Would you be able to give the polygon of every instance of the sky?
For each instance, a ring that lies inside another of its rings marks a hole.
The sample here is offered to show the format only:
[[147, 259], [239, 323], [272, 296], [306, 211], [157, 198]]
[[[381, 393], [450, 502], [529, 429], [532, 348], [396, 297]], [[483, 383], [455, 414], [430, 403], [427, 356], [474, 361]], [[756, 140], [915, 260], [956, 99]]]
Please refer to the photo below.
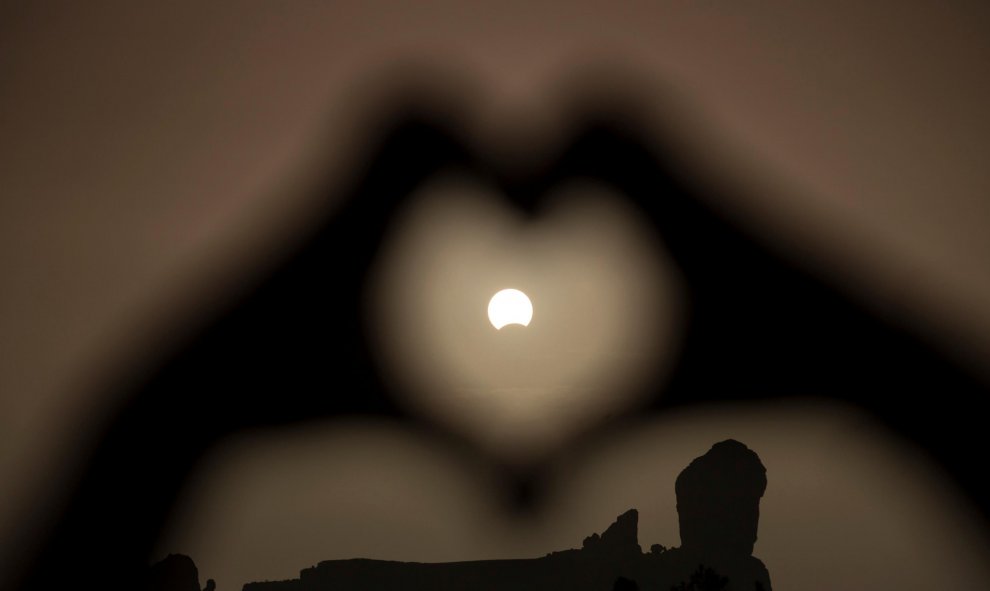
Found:
[[0, 9], [0, 324], [0, 572], [32, 543], [24, 515], [48, 515], [111, 404], [101, 385], [156, 355], [205, 315], [317, 211], [334, 205], [315, 202], [303, 188], [311, 179], [345, 171], [361, 154], [361, 132], [385, 87], [412, 63], [461, 79], [476, 101], [473, 133], [484, 140], [512, 125], [546, 130], [549, 139], [560, 124], [560, 86], [588, 66], [626, 72], [644, 97], [681, 104], [684, 117], [673, 127], [690, 158], [711, 182], [747, 188], [714, 205], [766, 236], [767, 242], [794, 255], [873, 310], [904, 323], [960, 362], [979, 370], [990, 357], [990, 221], [989, 105], [990, 9], [978, 2], [883, 2], [865, 4], [847, 1], [805, 7], [783, 2], [491, 3], [469, 8], [454, 2], [375, 2], [274, 4], [267, 2], [96, 3], [5, 3]]

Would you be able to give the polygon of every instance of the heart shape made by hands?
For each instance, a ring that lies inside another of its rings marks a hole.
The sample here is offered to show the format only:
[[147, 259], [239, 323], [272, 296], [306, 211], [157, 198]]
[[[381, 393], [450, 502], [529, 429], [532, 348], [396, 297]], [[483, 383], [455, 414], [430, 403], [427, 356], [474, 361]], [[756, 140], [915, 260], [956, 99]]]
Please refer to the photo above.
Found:
[[[777, 400], [797, 394], [851, 401], [889, 422], [933, 454], [985, 506], [986, 488], [969, 463], [954, 461], [978, 447], [982, 416], [973, 405], [983, 392], [979, 385], [883, 322], [875, 320], [705, 205], [670, 153], [647, 141], [636, 120], [610, 112], [579, 117], [580, 133], [560, 143], [565, 150], [535, 174], [514, 176], [471, 148], [457, 122], [402, 113], [351, 188], [327, 183], [344, 204], [329, 214], [260, 280], [134, 384], [93, 452], [63, 514], [25, 575], [29, 589], [102, 586], [116, 578], [116, 564], [144, 565], [183, 483], [206, 451], [226, 437], [257, 427], [291, 426], [332, 417], [367, 415], [411, 418], [406, 427], [422, 427], [424, 415], [446, 428], [429, 430], [442, 437], [454, 431], [489, 452], [486, 459], [546, 468], [523, 477], [543, 478], [565, 458], [563, 443], [652, 397], [650, 410], [717, 401]], [[483, 315], [489, 297], [504, 286], [529, 290], [535, 309], [531, 326], [494, 331]], [[437, 174], [459, 165], [476, 181], [452, 181]], [[657, 247], [659, 238], [679, 267], [674, 273]], [[959, 437], [945, 438], [931, 425], [951, 425]], [[93, 531], [102, 533], [103, 544], [92, 544]], [[929, 403], [932, 391], [939, 391], [939, 405]], [[681, 274], [687, 297], [678, 295]]]

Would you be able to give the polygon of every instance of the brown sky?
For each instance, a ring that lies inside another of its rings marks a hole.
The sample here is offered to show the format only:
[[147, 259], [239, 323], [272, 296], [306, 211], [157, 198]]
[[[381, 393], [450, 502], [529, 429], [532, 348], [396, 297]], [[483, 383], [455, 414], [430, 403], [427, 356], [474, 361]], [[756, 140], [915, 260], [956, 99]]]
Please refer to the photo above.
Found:
[[556, 113], [550, 87], [586, 62], [613, 63], [642, 77], [646, 97], [660, 87], [672, 90], [704, 129], [692, 136], [691, 155], [719, 181], [749, 188], [721, 206], [763, 229], [769, 241], [809, 261], [879, 311], [901, 318], [974, 367], [986, 367], [990, 356], [990, 111], [990, 9], [980, 2], [833, 2], [808, 5], [789, 2], [484, 3], [420, 2], [281, 3], [226, 0], [208, 3], [58, 2], [0, 4], [0, 483], [0, 565], [2, 569], [17, 515], [38, 510], [57, 490], [61, 471], [108, 402], [93, 394], [103, 377], [155, 351], [247, 269], [256, 256], [288, 234], [315, 207], [297, 187], [312, 175], [314, 164], [341, 169], [355, 153], [348, 130], [361, 124], [354, 102], [388, 66], [407, 61], [437, 66], [469, 79], [478, 91], [479, 134], [510, 112], [540, 120]]

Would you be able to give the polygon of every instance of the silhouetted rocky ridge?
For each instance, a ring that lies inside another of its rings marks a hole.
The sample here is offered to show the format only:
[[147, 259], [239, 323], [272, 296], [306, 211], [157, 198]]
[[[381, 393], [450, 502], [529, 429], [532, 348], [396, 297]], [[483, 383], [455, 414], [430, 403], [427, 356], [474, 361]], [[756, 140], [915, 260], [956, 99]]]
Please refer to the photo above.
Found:
[[520, 591], [558, 589], [609, 591], [619, 577], [635, 578], [644, 555], [638, 543], [638, 511], [631, 509], [618, 517], [615, 522], [600, 535], [596, 533], [584, 539], [582, 548], [553, 552], [541, 558], [472, 561], [448, 563], [422, 563], [359, 559], [323, 561], [313, 567], [302, 570], [298, 579], [283, 581], [248, 583], [242, 591], [313, 591], [373, 589], [384, 591], [395, 590], [436, 590], [441, 589], [483, 591]]

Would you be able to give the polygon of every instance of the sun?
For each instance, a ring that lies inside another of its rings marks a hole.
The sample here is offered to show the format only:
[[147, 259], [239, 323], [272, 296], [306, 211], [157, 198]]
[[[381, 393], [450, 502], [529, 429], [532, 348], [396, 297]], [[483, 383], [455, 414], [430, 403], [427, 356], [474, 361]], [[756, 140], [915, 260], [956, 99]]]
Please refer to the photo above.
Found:
[[500, 330], [505, 326], [511, 324], [517, 324], [528, 327], [533, 315], [533, 309], [531, 301], [526, 294], [519, 290], [510, 288], [502, 290], [493, 295], [488, 306], [488, 316], [491, 323], [496, 329]]

